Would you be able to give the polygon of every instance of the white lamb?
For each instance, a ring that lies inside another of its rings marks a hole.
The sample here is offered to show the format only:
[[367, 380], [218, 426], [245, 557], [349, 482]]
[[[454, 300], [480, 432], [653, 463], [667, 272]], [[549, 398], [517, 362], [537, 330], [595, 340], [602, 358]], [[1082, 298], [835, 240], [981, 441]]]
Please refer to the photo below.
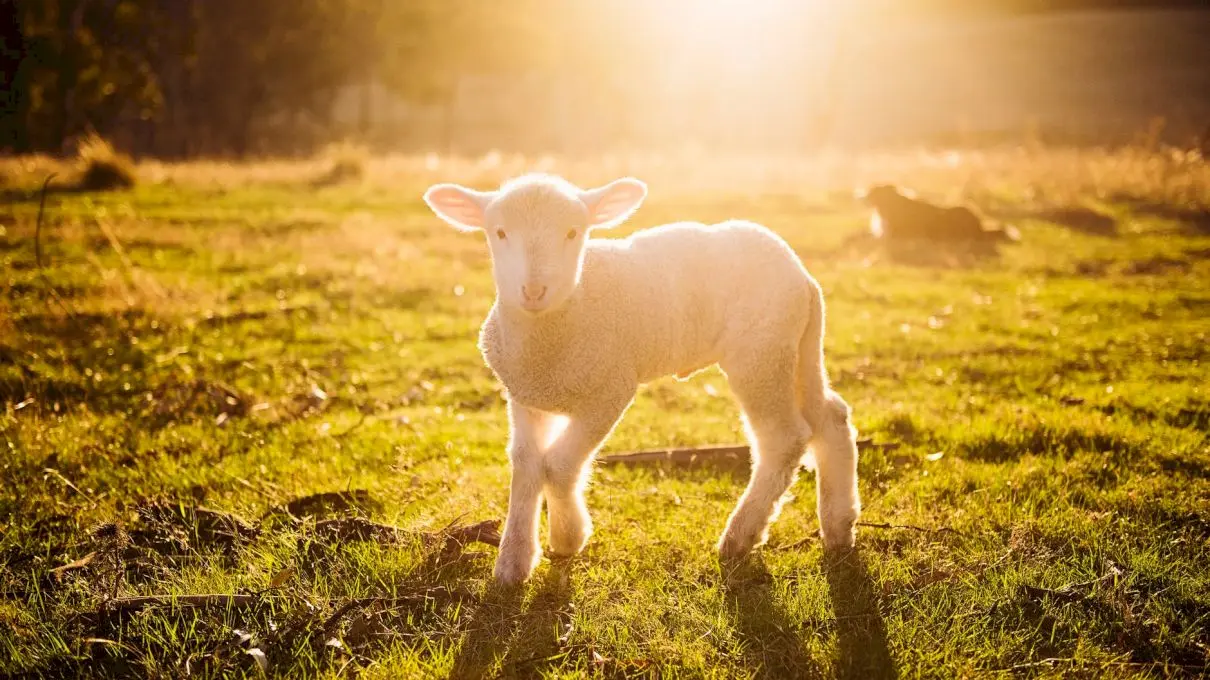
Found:
[[548, 506], [550, 550], [560, 556], [580, 552], [593, 530], [583, 495], [592, 458], [634, 398], [638, 385], [669, 374], [682, 378], [716, 363], [725, 372], [742, 408], [752, 448], [753, 467], [749, 485], [729, 519], [717, 547], [724, 559], [742, 556], [763, 541], [809, 445], [818, 476], [818, 513], [826, 548], [852, 547], [860, 508], [856, 480], [857, 449], [846, 403], [830, 388], [823, 362], [824, 304], [821, 289], [784, 241], [763, 226], [736, 220], [713, 226], [684, 223], [644, 230], [624, 240], [593, 240], [588, 231], [619, 225], [637, 209], [648, 191], [642, 182], [627, 177], [587, 192], [553, 176], [530, 175], [509, 182], [496, 192], [481, 192], [450, 184], [433, 185], [423, 198], [438, 216], [460, 230], [487, 233], [498, 297], [482, 328], [479, 345], [486, 362], [506, 387], [511, 434], [507, 452], [513, 469], [508, 512], [494, 573], [497, 580], [509, 585], [525, 581], [540, 560], [539, 525], [542, 496]]

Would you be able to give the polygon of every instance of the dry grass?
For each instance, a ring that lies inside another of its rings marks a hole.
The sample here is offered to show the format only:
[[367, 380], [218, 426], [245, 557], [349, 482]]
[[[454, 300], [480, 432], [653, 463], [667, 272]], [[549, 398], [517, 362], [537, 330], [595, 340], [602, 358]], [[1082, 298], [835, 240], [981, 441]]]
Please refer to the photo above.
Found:
[[329, 166], [326, 172], [313, 182], [318, 186], [326, 186], [336, 184], [352, 183], [362, 180], [365, 176], [371, 153], [365, 147], [348, 142], [344, 142], [328, 146], [320, 156], [325, 159]]
[[138, 177], [134, 162], [129, 156], [118, 151], [105, 139], [95, 134], [87, 136], [79, 145], [76, 160], [78, 167], [78, 175], [74, 182], [74, 187], [80, 191], [105, 191], [129, 189], [136, 185]]
[[1210, 209], [1210, 163], [1196, 150], [1161, 147], [1146, 141], [1117, 149], [1041, 147], [1033, 143], [980, 149], [912, 149], [865, 153], [831, 150], [808, 156], [721, 155], [693, 149], [670, 152], [631, 152], [571, 158], [557, 155], [530, 156], [492, 152], [479, 157], [444, 156], [435, 153], [372, 155], [363, 147], [349, 144], [333, 145], [314, 158], [302, 160], [264, 159], [240, 163], [212, 160], [184, 162], [147, 161], [137, 164], [97, 138], [80, 152], [80, 167], [74, 168], [46, 155], [0, 159], [0, 187], [26, 191], [35, 190], [48, 173], [78, 177], [69, 184], [88, 190], [131, 186], [134, 181], [225, 192], [249, 186], [282, 187], [354, 184], [365, 193], [386, 189], [397, 192], [421, 192], [426, 185], [454, 177], [471, 186], [491, 187], [514, 175], [535, 171], [559, 173], [585, 186], [625, 175], [640, 176], [662, 195], [699, 195], [706, 192], [792, 194], [825, 203], [851, 197], [852, 191], [880, 182], [901, 184], [938, 200], [969, 201], [992, 207], [1004, 201], [1018, 206], [1022, 197], [1035, 207], [1080, 207], [1099, 199], [1147, 200], [1193, 209]]
[[573, 158], [548, 155], [536, 157], [493, 152], [477, 158], [443, 156], [439, 154], [363, 156], [359, 153], [322, 160], [294, 161], [270, 160], [237, 165], [213, 162], [150, 165], [147, 174], [158, 182], [228, 188], [252, 184], [275, 185], [313, 182], [315, 177], [363, 177], [368, 189], [412, 190], [453, 177], [474, 186], [491, 187], [510, 177], [530, 171], [556, 172], [586, 186], [628, 174], [640, 177], [664, 194], [698, 194], [709, 191], [814, 194], [822, 200], [878, 182], [893, 182], [936, 194], [943, 199], [993, 200], [1006, 190], [1023, 191], [1037, 204], [1052, 206], [1078, 205], [1090, 197], [1142, 197], [1175, 204], [1205, 207], [1210, 195], [1210, 167], [1198, 152], [1169, 148], [1128, 147], [1119, 149], [1037, 148], [1023, 145], [986, 149], [906, 150], [858, 154], [832, 150], [809, 156], [724, 156], [689, 150], [676, 153], [635, 153]]
[[36, 190], [49, 174], [58, 174], [61, 178], [68, 169], [62, 161], [45, 154], [21, 155], [20, 156], [0, 157], [0, 188], [12, 191], [29, 191]]
[[37, 191], [45, 179], [52, 174], [57, 176], [50, 190], [85, 192], [99, 192], [131, 189], [138, 184], [140, 174], [136, 163], [130, 156], [117, 150], [103, 137], [93, 134], [84, 138], [79, 144], [75, 156], [69, 160], [58, 159], [44, 154], [0, 158], [0, 189], [18, 192]]

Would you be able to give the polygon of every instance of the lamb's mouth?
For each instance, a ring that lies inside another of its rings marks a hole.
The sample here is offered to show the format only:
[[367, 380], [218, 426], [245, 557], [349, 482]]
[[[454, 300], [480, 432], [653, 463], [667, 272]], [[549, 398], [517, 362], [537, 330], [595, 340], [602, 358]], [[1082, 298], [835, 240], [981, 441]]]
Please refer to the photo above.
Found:
[[519, 308], [526, 313], [533, 316], [538, 316], [550, 310], [553, 306], [547, 301], [534, 302], [528, 301], [521, 301]]

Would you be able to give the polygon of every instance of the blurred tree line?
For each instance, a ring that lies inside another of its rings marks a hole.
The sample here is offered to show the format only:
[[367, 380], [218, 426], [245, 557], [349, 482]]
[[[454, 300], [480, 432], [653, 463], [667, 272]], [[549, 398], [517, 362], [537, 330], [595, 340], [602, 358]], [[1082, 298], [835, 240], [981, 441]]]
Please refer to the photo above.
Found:
[[371, 79], [385, 84], [412, 101], [438, 103], [449, 100], [457, 72], [487, 72], [523, 66], [542, 49], [541, 32], [523, 35], [533, 24], [535, 0], [500, 3], [445, 0], [0, 0], [0, 150], [57, 152], [80, 135], [93, 132], [117, 138], [133, 151], [172, 157], [206, 154], [243, 154], [253, 149], [254, 138], [272, 130], [283, 136], [326, 127], [336, 91]]
[[[246, 153], [271, 149], [278, 153], [307, 150], [331, 136], [334, 97], [361, 84], [368, 99], [374, 82], [406, 101], [450, 112], [461, 76], [562, 73], [580, 102], [597, 102], [619, 112], [616, 127], [625, 128], [627, 107], [639, 106], [634, 93], [660, 87], [648, 81], [650, 60], [662, 58], [659, 38], [645, 33], [642, 0], [511, 0], [502, 3], [477, 0], [0, 0], [0, 152], [62, 151], [83, 133], [98, 132], [132, 152], [169, 157]], [[1207, 4], [1203, 2], [1146, 2], [1142, 0], [990, 0], [980, 3], [955, 0], [917, 0], [901, 3], [886, 0], [862, 0], [875, 7], [913, 5], [938, 12], [983, 5], [1026, 10], [1097, 6]], [[442, 138], [432, 142], [445, 147], [453, 134], [447, 119]], [[690, 0], [669, 0], [685, 12], [695, 11]]]

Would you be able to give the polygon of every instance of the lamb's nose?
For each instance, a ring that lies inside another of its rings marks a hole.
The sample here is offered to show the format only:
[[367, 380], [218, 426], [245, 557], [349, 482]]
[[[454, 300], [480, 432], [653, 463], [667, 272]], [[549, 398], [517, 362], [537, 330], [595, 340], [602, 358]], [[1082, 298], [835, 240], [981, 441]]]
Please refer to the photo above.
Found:
[[541, 301], [547, 292], [548, 286], [534, 286], [522, 285], [522, 291], [524, 298], [528, 301], [534, 302]]

